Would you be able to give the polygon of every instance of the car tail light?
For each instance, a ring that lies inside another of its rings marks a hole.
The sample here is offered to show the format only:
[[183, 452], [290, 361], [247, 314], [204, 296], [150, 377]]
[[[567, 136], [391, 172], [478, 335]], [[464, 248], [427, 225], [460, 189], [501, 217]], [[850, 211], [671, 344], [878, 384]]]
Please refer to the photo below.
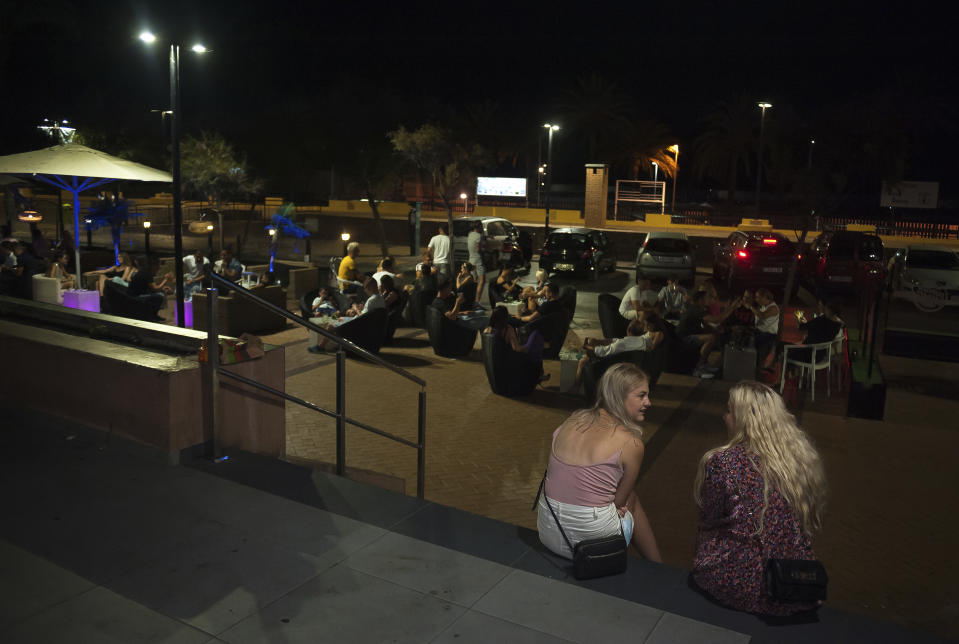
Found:
[[550, 253], [548, 249], [544, 248], [543, 248], [540, 254], [542, 255], [540, 256], [549, 256]]
[[593, 248], [589, 248], [582, 253], [581, 256], [582, 259], [587, 259], [591, 258], [593, 254], [595, 249]]
[[764, 238], [762, 241], [764, 245], [776, 245], [778, 242], [778, 240], [774, 238]]
[[743, 250], [739, 250], [736, 254], [737, 258], [742, 259], [746, 259], [748, 258], [748, 254], [747, 252]]
[[797, 254], [797, 260], [801, 260], [802, 258], [802, 254]]

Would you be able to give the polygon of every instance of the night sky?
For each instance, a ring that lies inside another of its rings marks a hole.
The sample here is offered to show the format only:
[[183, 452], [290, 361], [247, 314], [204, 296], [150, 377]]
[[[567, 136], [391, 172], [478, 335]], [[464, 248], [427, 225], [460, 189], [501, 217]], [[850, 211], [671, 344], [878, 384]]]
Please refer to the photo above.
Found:
[[[130, 149], [145, 162], [161, 163], [166, 144], [159, 115], [149, 111], [168, 107], [167, 43], [176, 38], [187, 47], [197, 38], [214, 51], [202, 57], [182, 52], [182, 111], [184, 135], [206, 130], [219, 131], [246, 153], [254, 169], [265, 176], [279, 168], [326, 169], [354, 140], [381, 136], [402, 123], [411, 128], [490, 98], [502, 107], [506, 130], [532, 132], [556, 110], [557, 98], [579, 76], [597, 74], [614, 83], [635, 113], [660, 121], [685, 145], [698, 136], [702, 117], [716, 101], [742, 95], [774, 103], [770, 116], [786, 114], [814, 137], [817, 122], [830, 107], [851, 101], [865, 110], [874, 95], [889, 95], [912, 128], [906, 179], [941, 181], [943, 194], [954, 194], [956, 127], [953, 22], [944, 9], [913, 3], [896, 5], [793, 2], [743, 3], [633, 3], [625, 10], [620, 3], [455, 3], [127, 2], [40, 0], [0, 3], [0, 72], [4, 81], [0, 154], [18, 152], [45, 145], [34, 127], [44, 118], [69, 118], [80, 130], [99, 133], [115, 151]], [[558, 181], [579, 179], [585, 157], [558, 159]], [[160, 37], [151, 50], [135, 37], [145, 27]]]

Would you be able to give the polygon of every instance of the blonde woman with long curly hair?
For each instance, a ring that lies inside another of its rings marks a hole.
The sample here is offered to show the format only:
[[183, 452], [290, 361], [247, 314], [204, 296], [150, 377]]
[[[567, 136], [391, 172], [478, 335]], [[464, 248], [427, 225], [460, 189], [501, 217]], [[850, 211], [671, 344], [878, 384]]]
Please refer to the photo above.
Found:
[[729, 391], [728, 412], [724, 417], [729, 439], [727, 443], [704, 454], [700, 463], [694, 488], [694, 497], [700, 509], [700, 522], [692, 575], [698, 586], [721, 603], [733, 608], [759, 614], [787, 615], [817, 607], [807, 603], [782, 603], [769, 598], [764, 583], [764, 565], [769, 558], [815, 560], [811, 538], [822, 526], [827, 487], [823, 465], [818, 452], [775, 391], [755, 381], [741, 381]]
[[545, 485], [538, 506], [538, 531], [541, 542], [554, 553], [572, 559], [572, 553], [557, 524], [557, 517], [574, 548], [579, 541], [610, 536], [622, 532], [627, 542], [632, 542], [644, 557], [657, 562], [661, 560], [654, 534], [634, 489], [644, 453], [641, 424], [650, 405], [648, 376], [631, 363], [620, 363], [609, 368], [599, 382], [595, 406], [575, 412], [554, 432]]

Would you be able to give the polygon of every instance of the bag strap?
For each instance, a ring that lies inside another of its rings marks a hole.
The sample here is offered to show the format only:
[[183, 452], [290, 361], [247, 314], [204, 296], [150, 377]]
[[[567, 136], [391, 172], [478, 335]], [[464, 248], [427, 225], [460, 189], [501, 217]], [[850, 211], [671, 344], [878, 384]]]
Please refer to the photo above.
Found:
[[[544, 493], [543, 498], [561, 533], [569, 548], [571, 553], [574, 552], [573, 546], [567, 536], [547, 497], [546, 497]], [[532, 509], [535, 510], [538, 504], [539, 498], [543, 491], [548, 470], [544, 472], [543, 478], [540, 484]]]

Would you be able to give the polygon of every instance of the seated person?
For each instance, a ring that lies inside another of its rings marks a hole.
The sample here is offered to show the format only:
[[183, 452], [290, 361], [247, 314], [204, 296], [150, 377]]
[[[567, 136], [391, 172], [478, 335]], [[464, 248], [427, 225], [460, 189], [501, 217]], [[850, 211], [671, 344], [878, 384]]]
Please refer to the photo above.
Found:
[[476, 308], [477, 282], [473, 275], [474, 265], [469, 262], [464, 262], [456, 278], [456, 292], [464, 296], [464, 305], [471, 310]]
[[214, 264], [214, 272], [224, 278], [233, 282], [239, 282], [242, 277], [243, 267], [241, 263], [233, 255], [232, 248], [226, 247], [221, 252], [221, 259]]
[[724, 444], [708, 451], [701, 457], [694, 485], [694, 497], [700, 512], [696, 549], [691, 574], [696, 585], [717, 601], [734, 609], [762, 615], [788, 615], [818, 607], [815, 603], [782, 602], [769, 597], [764, 579], [766, 562], [769, 558], [815, 560], [812, 537], [822, 527], [827, 490], [825, 469], [815, 446], [786, 407], [781, 397], [767, 386], [753, 381], [742, 381], [729, 390], [728, 411], [724, 416], [727, 432]]
[[420, 263], [416, 267], [416, 286], [423, 290], [436, 290], [439, 270], [434, 264], [431, 251], [429, 249], [423, 253]]
[[[817, 301], [817, 315], [810, 320], [806, 319], [805, 315], [801, 310], [796, 312], [799, 323], [799, 329], [806, 331], [803, 344], [819, 344], [833, 341], [842, 329], [844, 324], [840, 316], [841, 308], [839, 302], [835, 300], [825, 301], [821, 297]], [[788, 358], [809, 362], [811, 357], [811, 349], [795, 349], [789, 351]], [[817, 360], [823, 358], [821, 354], [817, 356]]]
[[519, 279], [513, 275], [514, 271], [513, 266], [504, 266], [495, 280], [490, 285], [491, 292], [495, 294], [500, 301], [516, 298], [520, 292], [520, 288], [518, 284]]
[[755, 328], [755, 314], [751, 311], [754, 304], [753, 292], [747, 288], [740, 297], [732, 301], [728, 307], [729, 313], [726, 319], [726, 326], [728, 330], [737, 327], [741, 327], [751, 329]]
[[548, 275], [546, 271], [542, 269], [538, 269], [535, 275], [536, 281], [535, 291], [541, 302], [546, 300], [545, 291], [545, 286], [548, 280]]
[[681, 316], [686, 303], [687, 293], [686, 289], [681, 286], [676, 276], [671, 276], [667, 281], [666, 285], [659, 292], [657, 298], [657, 305], [660, 315], [666, 319], [677, 319]]
[[137, 270], [131, 278], [127, 291], [128, 295], [148, 302], [153, 316], [153, 321], [164, 321], [157, 313], [164, 303], [164, 294], [172, 293], [172, 288], [167, 284], [173, 279], [173, 275], [169, 272], [158, 282], [155, 278], [155, 273], [159, 265], [157, 258], [141, 256], [136, 261]]
[[321, 287], [318, 292], [311, 305], [311, 309], [313, 317], [336, 317], [339, 313], [339, 307], [329, 287]]
[[633, 364], [622, 363], [611, 366], [604, 374], [597, 388], [597, 400], [592, 408], [576, 411], [554, 431], [542, 495], [538, 499], [537, 527], [540, 541], [555, 554], [572, 560], [572, 550], [580, 541], [607, 537], [621, 533], [647, 559], [660, 563], [661, 558], [651, 526], [636, 494], [635, 489], [645, 449], [642, 439], [645, 411], [650, 407], [648, 377]]
[[401, 277], [401, 275], [394, 272], [395, 259], [391, 256], [385, 256], [379, 263], [376, 271], [372, 276], [377, 282], [379, 284], [381, 277], [385, 275], [390, 277], [395, 280]]
[[627, 290], [623, 297], [619, 310], [620, 315], [628, 320], [636, 320], [640, 312], [649, 312], [654, 311], [659, 297], [657, 291], [652, 289], [650, 280], [637, 275], [636, 284]]
[[354, 241], [347, 244], [347, 253], [340, 262], [337, 272], [337, 279], [340, 290], [344, 293], [356, 293], [360, 290], [357, 282], [359, 275], [355, 262], [356, 257], [359, 255], [359, 243]]
[[707, 361], [710, 353], [717, 340], [716, 334], [704, 326], [704, 318], [706, 314], [706, 304], [707, 294], [703, 291], [696, 291], [689, 299], [677, 326], [676, 332], [681, 341], [699, 349], [699, 359], [693, 374], [702, 378], [713, 378], [717, 370], [707, 365]]
[[471, 328], [477, 328], [478, 323], [486, 327], [486, 320], [478, 318], [471, 321], [464, 321], [461, 316], [473, 313], [474, 309], [469, 308], [466, 302], [464, 294], [456, 294], [452, 291], [449, 280], [441, 280], [436, 297], [431, 304], [431, 306], [441, 312], [448, 319], [464, 326]]
[[398, 290], [396, 289], [394, 279], [389, 275], [385, 274], [381, 276], [379, 283], [379, 292], [383, 299], [389, 314], [393, 314], [397, 309], [403, 305], [403, 301]]
[[547, 299], [544, 303], [538, 304], [536, 310], [526, 315], [519, 318], [521, 322], [526, 323], [533, 321], [537, 319], [558, 311], [566, 311], [558, 299], [558, 288], [552, 282], [545, 284], [544, 291]]
[[61, 252], [56, 255], [56, 259], [51, 265], [47, 273], [47, 277], [53, 278], [59, 280], [59, 288], [62, 290], [74, 288], [75, 280], [74, 276], [66, 271], [69, 263], [69, 256], [67, 252]]
[[627, 328], [626, 337], [617, 339], [606, 339], [588, 338], [584, 341], [583, 348], [585, 355], [578, 363], [575, 383], [573, 391], [578, 391], [582, 380], [582, 373], [586, 366], [595, 359], [630, 351], [651, 351], [658, 347], [664, 338], [664, 322], [656, 313], [646, 313], [642, 320], [638, 319], [631, 321]]
[[542, 377], [542, 372], [544, 340], [539, 331], [533, 331], [530, 335], [525, 344], [521, 344], [516, 330], [509, 322], [509, 315], [504, 307], [495, 307], [489, 317], [489, 325], [484, 332], [494, 335], [495, 341], [504, 343], [510, 350], [525, 354], [528, 360], [536, 366], [536, 376], [537, 382], [548, 380], [550, 376]]
[[535, 287], [529, 286], [521, 290], [519, 298], [520, 300], [519, 316], [521, 317], [530, 315], [533, 312], [537, 310], [540, 302]]
[[109, 280], [124, 287], [128, 287], [130, 280], [137, 269], [132, 258], [128, 252], [121, 252], [119, 255], [119, 264], [97, 272], [99, 273], [98, 280], [98, 291], [101, 297], [103, 296], [103, 291], [105, 283]]
[[780, 309], [773, 299], [772, 292], [765, 288], [761, 288], [756, 293], [755, 302], [751, 309], [756, 319], [755, 324], [756, 334], [755, 341], [758, 365], [765, 371], [771, 371], [765, 367], [767, 359], [772, 355], [778, 338]]
[[[332, 331], [340, 325], [347, 324], [356, 318], [377, 309], [381, 309], [385, 308], [385, 303], [383, 298], [379, 293], [379, 288], [374, 278], [368, 276], [364, 284], [364, 288], [367, 298], [362, 306], [358, 304], [354, 303], [344, 316], [337, 320], [327, 325], [327, 330]], [[319, 353], [326, 350], [328, 343], [336, 343], [325, 338], [318, 341], [315, 346], [308, 347], [308, 351], [312, 353]]]
[[199, 292], [203, 287], [203, 282], [206, 276], [205, 268], [210, 262], [204, 255], [200, 248], [195, 248], [191, 254], [183, 258], [184, 284], [184, 299], [191, 300], [194, 293]]

